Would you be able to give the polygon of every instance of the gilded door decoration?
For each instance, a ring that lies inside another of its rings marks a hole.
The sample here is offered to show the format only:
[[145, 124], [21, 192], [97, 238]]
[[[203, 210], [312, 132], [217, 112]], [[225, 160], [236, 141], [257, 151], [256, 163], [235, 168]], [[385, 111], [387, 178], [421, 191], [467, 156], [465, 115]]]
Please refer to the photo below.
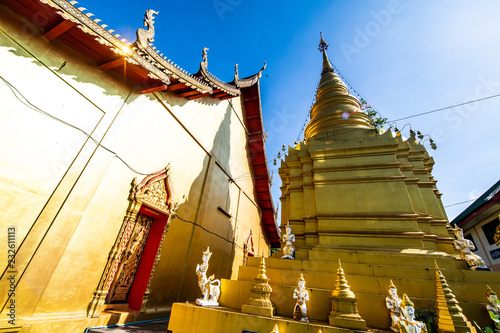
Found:
[[108, 295], [108, 303], [125, 303], [131, 286], [138, 268], [146, 242], [153, 220], [154, 219], [142, 214], [139, 214], [135, 226], [129, 245], [126, 251], [122, 252], [124, 254], [122, 260], [117, 277], [111, 291]]
[[163, 169], [147, 176], [139, 183], [137, 179], [133, 179], [129, 197], [129, 205], [118, 237], [109, 255], [107, 264], [100, 282], [89, 305], [88, 316], [93, 317], [98, 317], [105, 303], [123, 301], [117, 299], [125, 297], [119, 288], [129, 288], [137, 271], [137, 267], [144, 248], [151, 225], [144, 227], [148, 219], [153, 223], [153, 219], [138, 213], [143, 205], [168, 218], [157, 252], [155, 261], [149, 278], [147, 290], [143, 298], [143, 305], [141, 311], [145, 310], [145, 305], [148, 299], [150, 282], [155, 269], [159, 262], [161, 247], [171, 221], [175, 215], [179, 204], [172, 201], [172, 187], [170, 175], [170, 165]]

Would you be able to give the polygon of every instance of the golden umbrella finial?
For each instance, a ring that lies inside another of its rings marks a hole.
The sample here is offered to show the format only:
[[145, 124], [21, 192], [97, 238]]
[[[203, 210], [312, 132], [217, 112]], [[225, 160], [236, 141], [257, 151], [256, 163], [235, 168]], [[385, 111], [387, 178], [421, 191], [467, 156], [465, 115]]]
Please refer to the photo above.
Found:
[[325, 50], [327, 50], [329, 45], [328, 44], [324, 39], [321, 32], [320, 33], [320, 39], [321, 37], [319, 45], [318, 50], [321, 52]]

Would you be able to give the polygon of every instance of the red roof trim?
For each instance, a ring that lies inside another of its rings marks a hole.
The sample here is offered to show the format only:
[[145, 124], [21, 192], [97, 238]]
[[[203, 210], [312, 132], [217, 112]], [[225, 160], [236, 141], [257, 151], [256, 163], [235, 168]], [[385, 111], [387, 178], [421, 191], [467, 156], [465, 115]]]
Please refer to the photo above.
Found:
[[250, 150], [250, 157], [252, 165], [252, 176], [254, 180], [257, 199], [260, 207], [262, 211], [261, 216], [261, 224], [267, 239], [272, 247], [280, 247], [280, 237], [275, 218], [274, 209], [271, 193], [270, 179], [265, 150], [264, 140], [262, 133], [264, 133], [262, 115], [259, 80], [256, 80], [254, 85], [247, 87], [241, 88], [242, 96], [242, 100], [245, 107], [245, 118], [249, 132], [248, 139], [248, 143]]

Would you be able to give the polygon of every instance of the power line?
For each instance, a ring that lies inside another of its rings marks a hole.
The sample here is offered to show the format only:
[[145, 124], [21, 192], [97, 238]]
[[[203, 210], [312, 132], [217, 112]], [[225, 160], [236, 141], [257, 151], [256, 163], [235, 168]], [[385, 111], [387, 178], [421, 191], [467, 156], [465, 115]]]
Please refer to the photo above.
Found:
[[473, 199], [469, 200], [457, 203], [451, 204], [443, 207], [445, 207], [445, 208], [454, 206], [466, 203], [473, 201], [477, 200], [476, 199]]
[[[132, 171], [135, 173], [143, 175], [149, 175], [149, 173], [143, 173], [138, 171], [132, 167], [121, 157], [115, 152], [108, 148], [104, 146], [100, 143], [84, 130], [61, 119], [52, 115], [33, 104], [14, 86], [4, 78], [0, 75], [0, 79], [6, 84], [13, 94], [17, 100], [27, 107], [48, 117], [59, 122], [76, 130], [82, 133], [96, 144], [112, 154], [117, 158], [123, 163]], [[19, 97], [21, 95], [22, 99]]]
[[500, 94], [495, 94], [497, 95], [492, 95], [487, 97], [481, 98], [474, 100], [449, 106], [421, 113], [416, 114], [409, 116], [393, 120], [389, 120], [388, 122], [394, 122], [398, 121], [412, 118], [424, 115], [441, 111], [449, 109], [456, 107], [465, 105], [493, 98], [500, 97]]
[[225, 241], [234, 245], [242, 250], [244, 249], [236, 243], [225, 238], [216, 233], [211, 231], [196, 223], [182, 218], [178, 215], [175, 216], [175, 217], [184, 222], [192, 224], [195, 226], [200, 228], [207, 232], [220, 238]]

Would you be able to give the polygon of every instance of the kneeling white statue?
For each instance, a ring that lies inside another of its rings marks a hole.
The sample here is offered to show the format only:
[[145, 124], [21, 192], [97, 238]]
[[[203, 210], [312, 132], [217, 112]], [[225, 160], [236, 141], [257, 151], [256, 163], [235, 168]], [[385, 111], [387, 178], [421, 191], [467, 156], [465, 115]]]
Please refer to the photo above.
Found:
[[476, 250], [474, 243], [470, 240], [464, 238], [463, 230], [456, 225], [452, 229], [455, 235], [456, 239], [454, 243], [455, 248], [460, 251], [461, 260], [465, 260], [470, 269], [475, 270], [492, 270], [488, 268], [487, 269], [486, 264], [482, 258], [478, 255], [472, 252], [472, 251]]
[[397, 289], [392, 280], [390, 280], [390, 284], [387, 288], [389, 294], [386, 298], [386, 305], [390, 312], [390, 316], [392, 321], [390, 329], [395, 332], [399, 332], [398, 324], [402, 317], [401, 306], [402, 301], [397, 294]]
[[489, 314], [491, 319], [494, 321], [495, 326], [499, 331], [500, 329], [500, 302], [495, 292], [487, 285], [487, 290], [486, 295], [488, 302], [486, 308]]
[[209, 251], [209, 247], [207, 247], [207, 251], [203, 252], [202, 259], [202, 265], [198, 264], [196, 268], [196, 273], [198, 277], [198, 284], [201, 290], [202, 298], [196, 299], [196, 303], [201, 306], [219, 306], [218, 300], [220, 295], [220, 280], [214, 279], [214, 275], [207, 278], [208, 262], [212, 253]]
[[302, 272], [298, 281], [298, 286], [294, 291], [293, 298], [297, 300], [296, 304], [295, 304], [293, 313], [294, 319], [299, 320], [303, 322], [309, 322], [307, 312], [307, 308], [306, 301], [309, 301], [309, 296], [308, 292], [305, 287], [306, 280], [305, 282]]
[[282, 259], [294, 259], [294, 253], [295, 247], [293, 246], [293, 242], [295, 242], [295, 235], [291, 233], [291, 226], [288, 220], [286, 227], [285, 228], [286, 233], [282, 236], [281, 242], [283, 245], [282, 250], [283, 254]]
[[420, 321], [416, 321], [415, 318], [414, 304], [411, 302], [406, 294], [403, 294], [403, 300], [401, 304], [402, 317], [398, 324], [401, 333], [420, 333], [427, 332], [427, 327], [424, 323]]

